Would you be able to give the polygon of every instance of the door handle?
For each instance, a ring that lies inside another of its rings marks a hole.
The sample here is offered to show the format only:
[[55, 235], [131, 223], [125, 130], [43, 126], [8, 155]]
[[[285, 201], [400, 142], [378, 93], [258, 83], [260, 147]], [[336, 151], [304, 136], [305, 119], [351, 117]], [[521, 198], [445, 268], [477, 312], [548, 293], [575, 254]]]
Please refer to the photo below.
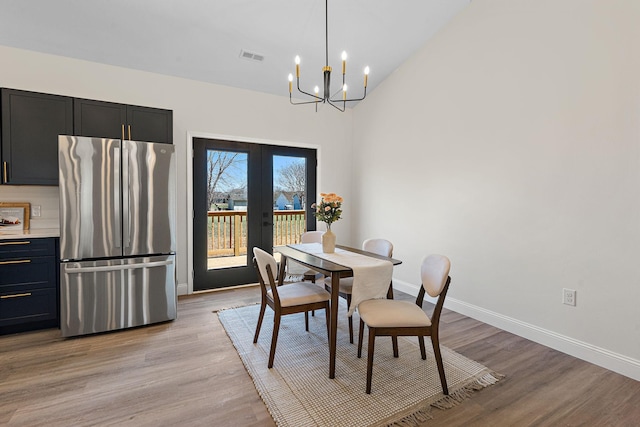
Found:
[[263, 222], [263, 226], [271, 226], [274, 224], [266, 221], [265, 221]]

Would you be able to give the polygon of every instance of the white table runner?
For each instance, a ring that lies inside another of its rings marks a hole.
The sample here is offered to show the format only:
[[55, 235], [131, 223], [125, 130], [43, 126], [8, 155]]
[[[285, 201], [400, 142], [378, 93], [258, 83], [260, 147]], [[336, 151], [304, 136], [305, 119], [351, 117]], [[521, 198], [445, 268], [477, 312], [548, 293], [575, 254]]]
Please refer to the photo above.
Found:
[[353, 270], [353, 277], [352, 298], [349, 310], [349, 316], [351, 316], [359, 304], [365, 300], [381, 298], [386, 298], [387, 292], [392, 279], [393, 265], [390, 261], [379, 259], [337, 248], [335, 249], [335, 253], [323, 253], [321, 243], [290, 244], [289, 246], [293, 248], [316, 256], [326, 260], [349, 268]]

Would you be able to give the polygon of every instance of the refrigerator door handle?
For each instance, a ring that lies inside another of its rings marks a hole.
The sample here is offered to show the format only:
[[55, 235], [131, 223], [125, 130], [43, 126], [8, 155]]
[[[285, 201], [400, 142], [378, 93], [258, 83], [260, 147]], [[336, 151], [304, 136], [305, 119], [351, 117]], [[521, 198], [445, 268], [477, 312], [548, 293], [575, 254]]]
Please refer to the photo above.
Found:
[[65, 273], [70, 274], [78, 274], [90, 272], [113, 271], [128, 270], [144, 268], [148, 268], [166, 266], [174, 264], [172, 260], [168, 260], [164, 261], [156, 261], [152, 262], [131, 264], [117, 265], [102, 266], [82, 267], [69, 267], [65, 268]]
[[115, 216], [114, 220], [115, 226], [115, 235], [114, 244], [116, 248], [121, 248], [121, 236], [122, 232], [121, 223], [121, 218], [119, 214], [120, 210], [121, 190], [121, 184], [120, 180], [121, 172], [121, 160], [120, 151], [121, 151], [119, 147], [114, 147], [114, 208]]
[[130, 193], [129, 158], [129, 149], [124, 141], [122, 143], [122, 181], [123, 210], [122, 208], [123, 226], [122, 234], [123, 236], [123, 248], [128, 248], [130, 245]]

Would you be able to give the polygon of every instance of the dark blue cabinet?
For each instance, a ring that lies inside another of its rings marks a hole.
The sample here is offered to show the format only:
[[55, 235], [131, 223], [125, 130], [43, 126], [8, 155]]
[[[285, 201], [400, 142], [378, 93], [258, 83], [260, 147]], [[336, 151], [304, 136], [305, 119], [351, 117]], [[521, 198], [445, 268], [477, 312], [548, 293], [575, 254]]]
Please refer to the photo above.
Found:
[[74, 135], [80, 136], [99, 137], [161, 143], [173, 143], [173, 112], [170, 110], [122, 104], [94, 100], [74, 98]]
[[58, 185], [58, 134], [69, 134], [73, 132], [73, 98], [56, 95], [9, 89], [0, 89], [1, 105], [1, 130], [2, 183], [14, 185]]
[[59, 291], [58, 280], [59, 262], [57, 254], [58, 248], [58, 238], [44, 238], [30, 239], [0, 240], [0, 334], [4, 334], [29, 330], [55, 327], [59, 327]]

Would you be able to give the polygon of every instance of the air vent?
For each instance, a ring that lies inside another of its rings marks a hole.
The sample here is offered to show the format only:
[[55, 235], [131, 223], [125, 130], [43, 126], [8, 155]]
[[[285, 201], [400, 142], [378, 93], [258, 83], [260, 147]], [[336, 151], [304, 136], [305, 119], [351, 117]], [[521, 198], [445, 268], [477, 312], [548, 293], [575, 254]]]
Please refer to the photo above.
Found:
[[259, 54], [250, 52], [249, 51], [241, 50], [240, 54], [240, 58], [246, 59], [249, 60], [261, 62], [264, 61], [264, 55]]

